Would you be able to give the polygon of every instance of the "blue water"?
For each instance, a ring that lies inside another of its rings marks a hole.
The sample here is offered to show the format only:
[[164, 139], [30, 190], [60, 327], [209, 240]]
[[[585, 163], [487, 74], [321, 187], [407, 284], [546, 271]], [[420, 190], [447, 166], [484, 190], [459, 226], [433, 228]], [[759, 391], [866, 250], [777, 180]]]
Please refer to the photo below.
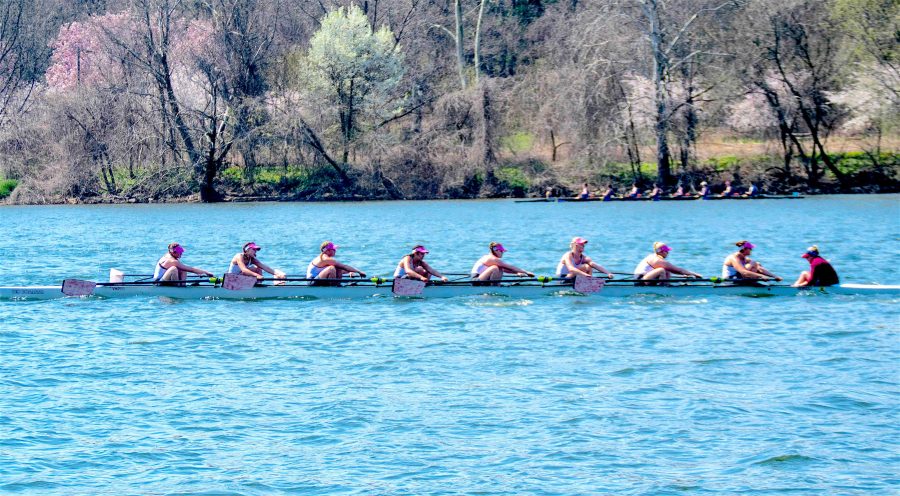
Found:
[[[425, 300], [179, 301], [148, 298], [0, 302], [0, 494], [774, 494], [890, 494], [900, 488], [899, 300], [890, 298], [808, 295], [793, 297], [630, 298], [541, 297], [532, 300], [486, 297]], [[714, 276], [734, 241], [747, 238], [757, 244], [756, 257], [788, 280], [806, 267], [799, 255], [815, 241], [847, 282], [899, 282], [900, 196], [817, 197], [794, 201], [547, 204], [516, 204], [506, 201], [304, 204], [0, 207], [0, 237], [6, 246], [0, 285], [57, 284], [64, 277], [105, 278], [110, 267], [146, 273], [172, 240], [186, 245], [185, 262], [221, 273], [241, 244], [252, 239], [263, 246], [262, 261], [293, 274], [302, 272], [324, 238], [341, 244], [340, 258], [374, 274], [388, 274], [402, 254], [417, 242], [426, 244], [435, 268], [464, 273], [492, 239], [507, 246], [509, 261], [539, 273], [549, 274], [572, 236], [589, 238], [588, 253], [610, 269], [629, 272], [657, 239], [672, 245], [672, 262]]]

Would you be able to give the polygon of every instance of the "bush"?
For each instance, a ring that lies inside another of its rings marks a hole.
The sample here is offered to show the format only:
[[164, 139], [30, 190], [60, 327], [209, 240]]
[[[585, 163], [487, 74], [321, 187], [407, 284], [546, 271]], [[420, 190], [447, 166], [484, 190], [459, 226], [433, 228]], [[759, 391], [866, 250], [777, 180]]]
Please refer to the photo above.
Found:
[[18, 181], [13, 179], [0, 179], [0, 199], [7, 198], [18, 185]]
[[510, 190], [514, 196], [520, 197], [525, 195], [531, 186], [531, 182], [524, 172], [518, 168], [512, 167], [504, 167], [496, 170], [496, 176], [501, 182], [501, 186], [504, 186]]

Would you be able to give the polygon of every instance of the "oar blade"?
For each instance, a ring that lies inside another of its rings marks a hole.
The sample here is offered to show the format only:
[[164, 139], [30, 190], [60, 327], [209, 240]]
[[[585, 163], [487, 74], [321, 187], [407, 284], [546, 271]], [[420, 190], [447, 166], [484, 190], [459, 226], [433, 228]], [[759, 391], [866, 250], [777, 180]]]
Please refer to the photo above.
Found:
[[413, 280], [409, 279], [397, 278], [393, 281], [392, 291], [395, 296], [416, 296], [421, 295], [426, 284], [422, 281]]
[[606, 280], [600, 278], [581, 276], [576, 276], [574, 284], [574, 291], [582, 293], [595, 293], [601, 291]]
[[97, 285], [97, 283], [93, 281], [74, 279], [67, 279], [63, 281], [61, 290], [64, 295], [69, 296], [87, 296], [92, 295]]
[[242, 274], [229, 273], [224, 276], [222, 287], [227, 290], [246, 290], [251, 288], [257, 283], [257, 278], [255, 277]]

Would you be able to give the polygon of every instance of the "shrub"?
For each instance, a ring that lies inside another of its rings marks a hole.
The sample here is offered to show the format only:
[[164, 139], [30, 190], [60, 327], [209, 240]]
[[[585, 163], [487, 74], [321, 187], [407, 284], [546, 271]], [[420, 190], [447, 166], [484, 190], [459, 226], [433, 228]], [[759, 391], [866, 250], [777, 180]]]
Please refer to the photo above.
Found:
[[12, 179], [0, 179], [0, 199], [8, 197], [17, 186], [19, 181]]

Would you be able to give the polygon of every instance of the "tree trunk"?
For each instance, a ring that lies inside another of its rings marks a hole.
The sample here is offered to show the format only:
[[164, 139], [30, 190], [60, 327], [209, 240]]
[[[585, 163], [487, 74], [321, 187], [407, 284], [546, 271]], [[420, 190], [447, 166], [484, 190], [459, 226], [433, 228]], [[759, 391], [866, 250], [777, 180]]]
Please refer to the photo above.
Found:
[[465, 67], [464, 48], [463, 25], [461, 0], [454, 0], [455, 8], [456, 32], [456, 39], [457, 59], [459, 76], [462, 89], [466, 89]]
[[486, 0], [481, 0], [477, 22], [474, 43], [474, 60], [475, 80], [475, 84], [479, 84], [480, 68], [480, 41], [482, 22]]
[[662, 29], [660, 24], [657, 0], [645, 0], [642, 5], [646, 17], [650, 25], [649, 35], [653, 57], [656, 117], [655, 131], [657, 146], [657, 171], [659, 180], [665, 187], [674, 183], [671, 173], [671, 160], [668, 142], [668, 95], [666, 89], [666, 80], [668, 69], [668, 58], [664, 50]]

